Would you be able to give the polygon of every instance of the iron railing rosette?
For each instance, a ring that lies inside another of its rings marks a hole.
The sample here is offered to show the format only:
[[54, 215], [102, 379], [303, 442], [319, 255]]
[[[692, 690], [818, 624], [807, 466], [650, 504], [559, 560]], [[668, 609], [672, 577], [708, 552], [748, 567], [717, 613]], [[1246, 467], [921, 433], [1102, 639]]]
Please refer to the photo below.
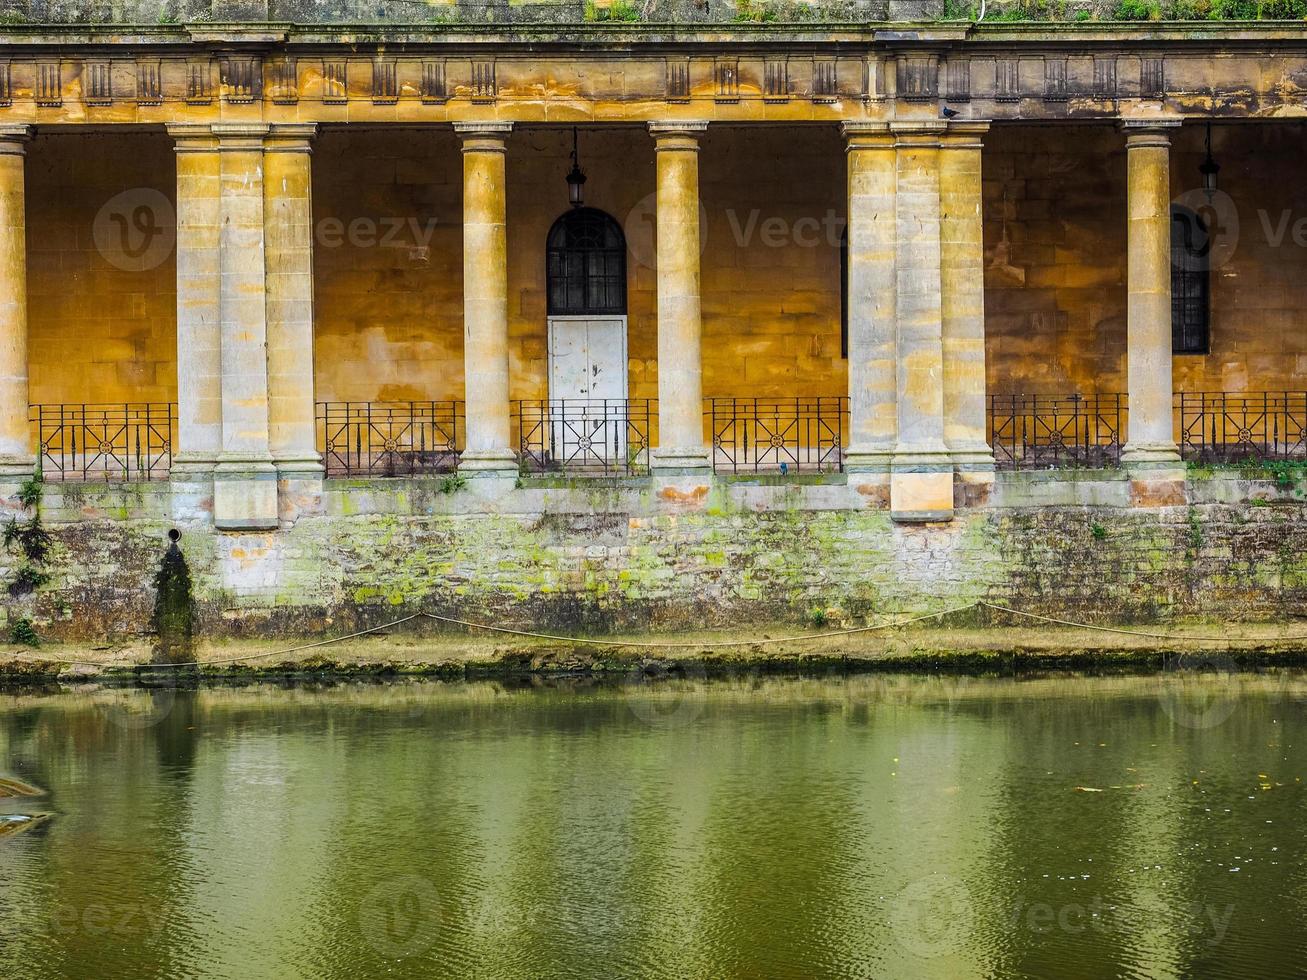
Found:
[[719, 472], [772, 472], [786, 474], [838, 472], [843, 469], [844, 438], [848, 428], [849, 399], [843, 396], [760, 398], [713, 397], [706, 400], [705, 415], [710, 428], [714, 469]]
[[35, 431], [39, 453], [39, 465], [44, 479], [64, 481], [147, 481], [167, 479], [170, 472], [177, 428], [177, 405], [170, 403], [86, 403], [82, 404], [36, 404], [29, 406], [29, 417]]
[[1045, 469], [1069, 467], [1102, 467], [1119, 466], [1126, 432], [1127, 416], [1126, 395], [1118, 393], [1088, 395], [991, 395], [988, 399], [989, 440], [999, 469]]
[[458, 465], [463, 427], [463, 403], [456, 401], [408, 401], [404, 402], [326, 402], [317, 405], [317, 422], [326, 475], [330, 477], [391, 477], [454, 473]]
[[1214, 392], [1181, 392], [1176, 394], [1175, 403], [1180, 429], [1180, 447], [1183, 458], [1197, 462], [1222, 463], [1292, 460], [1307, 458], [1307, 392], [1279, 391], [1240, 393]]
[[551, 473], [585, 475], [635, 475], [649, 472], [649, 455], [656, 424], [656, 402], [652, 399], [544, 399], [514, 401], [513, 416], [521, 469], [527, 473]]

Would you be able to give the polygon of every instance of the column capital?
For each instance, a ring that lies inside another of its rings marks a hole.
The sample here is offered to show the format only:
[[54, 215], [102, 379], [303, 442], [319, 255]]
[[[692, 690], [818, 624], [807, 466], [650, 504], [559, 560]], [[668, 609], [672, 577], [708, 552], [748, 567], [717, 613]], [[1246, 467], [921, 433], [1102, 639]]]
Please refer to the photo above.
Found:
[[663, 121], [652, 121], [647, 124], [649, 133], [656, 138], [662, 136], [671, 136], [702, 133], [706, 131], [709, 125], [707, 120], [665, 120]]
[[941, 144], [944, 148], [963, 149], [978, 149], [982, 147], [983, 137], [988, 131], [990, 127], [990, 120], [969, 120], [963, 121], [953, 120], [948, 123], [947, 130], [942, 137]]
[[1169, 147], [1171, 139], [1169, 130], [1181, 127], [1182, 121], [1179, 117], [1145, 117], [1139, 118], [1122, 119], [1119, 124], [1121, 131], [1125, 133], [1127, 148], [1158, 147]]
[[890, 132], [894, 135], [896, 144], [902, 146], [938, 147], [948, 128], [948, 123], [944, 120], [896, 120], [889, 123]]
[[289, 152], [312, 153], [312, 139], [316, 136], [318, 127], [316, 123], [292, 123], [288, 124], [271, 124], [265, 143], [265, 152]]
[[654, 138], [656, 152], [667, 151], [697, 152], [699, 148], [699, 135], [707, 131], [708, 125], [707, 121], [661, 121], [648, 123], [648, 131]]
[[25, 144], [31, 140], [33, 135], [33, 126], [21, 124], [6, 124], [0, 126], [0, 154], [19, 155], [25, 155]]
[[858, 120], [860, 121], [844, 121], [841, 125], [841, 132], [846, 141], [846, 151], [862, 149], [885, 149], [893, 146], [894, 138], [890, 131], [888, 122]]
[[209, 124], [186, 123], [171, 123], [166, 126], [167, 133], [175, 140], [175, 151], [179, 153], [186, 152], [202, 152], [216, 150], [217, 142]]
[[210, 126], [213, 136], [217, 138], [219, 151], [234, 152], [260, 151], [271, 128], [268, 124], [244, 123], [217, 123]]
[[511, 134], [513, 123], [507, 122], [490, 121], [488, 122], [455, 122], [452, 127], [461, 140], [463, 153], [476, 152], [505, 153], [507, 137]]

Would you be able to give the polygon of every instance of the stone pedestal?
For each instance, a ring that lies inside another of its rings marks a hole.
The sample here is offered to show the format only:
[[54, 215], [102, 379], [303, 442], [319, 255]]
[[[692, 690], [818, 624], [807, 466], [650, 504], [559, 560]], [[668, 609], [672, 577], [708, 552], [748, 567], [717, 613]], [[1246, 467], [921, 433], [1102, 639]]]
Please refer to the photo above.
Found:
[[1128, 166], [1128, 296], [1127, 300], [1128, 366], [1128, 436], [1121, 458], [1130, 469], [1152, 468], [1173, 469], [1179, 458], [1174, 438], [1172, 378], [1169, 129], [1179, 125], [1179, 119], [1126, 121], [1125, 125]]
[[28, 415], [29, 411], [25, 204], [25, 149], [30, 137], [30, 127], [23, 125], [0, 125], [0, 482], [6, 483], [32, 475], [35, 463]]
[[658, 446], [651, 451], [651, 468], [658, 474], [691, 476], [711, 472], [710, 451], [704, 440], [701, 352], [700, 265], [700, 207], [698, 173], [699, 135], [707, 129], [707, 122], [653, 122], [648, 127], [656, 143], [657, 305], [659, 409]]

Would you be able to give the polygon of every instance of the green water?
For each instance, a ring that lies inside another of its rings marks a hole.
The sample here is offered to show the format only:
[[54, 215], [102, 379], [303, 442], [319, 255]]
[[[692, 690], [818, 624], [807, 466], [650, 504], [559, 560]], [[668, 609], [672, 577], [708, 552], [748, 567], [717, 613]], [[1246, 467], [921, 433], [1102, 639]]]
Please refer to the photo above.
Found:
[[[47, 790], [41, 798], [0, 800], [0, 978], [719, 977], [1303, 977], [1307, 940], [1307, 681], [1298, 675], [1186, 674], [1145, 677], [995, 679], [878, 677], [524, 686], [429, 683], [176, 691], [103, 690], [0, 694], [0, 772]], [[40, 812], [47, 820], [24, 824], [3, 817]]]

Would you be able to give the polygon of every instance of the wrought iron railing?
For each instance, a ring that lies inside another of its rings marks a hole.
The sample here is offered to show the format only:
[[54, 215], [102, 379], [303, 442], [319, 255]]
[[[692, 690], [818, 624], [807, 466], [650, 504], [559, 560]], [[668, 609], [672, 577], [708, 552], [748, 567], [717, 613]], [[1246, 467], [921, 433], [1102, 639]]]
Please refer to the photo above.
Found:
[[39, 463], [44, 479], [68, 481], [121, 481], [162, 480], [168, 478], [176, 436], [177, 407], [169, 403], [121, 403], [117, 404], [37, 404], [29, 406], [29, 417], [34, 428], [39, 449]]
[[1184, 458], [1196, 461], [1217, 463], [1307, 458], [1307, 392], [1261, 392], [1257, 393], [1181, 392], [1174, 397], [1180, 428], [1180, 449]]
[[801, 473], [837, 472], [842, 470], [844, 437], [848, 427], [849, 400], [842, 396], [786, 398], [749, 398], [717, 397], [706, 399], [706, 417], [710, 428], [714, 470], [720, 472], [754, 472]]
[[317, 404], [317, 421], [326, 475], [336, 477], [387, 477], [450, 473], [457, 469], [463, 428], [463, 403], [454, 401], [412, 401], [408, 402], [330, 402]]
[[648, 472], [649, 452], [656, 422], [656, 402], [651, 399], [558, 400], [522, 400], [513, 402], [513, 420], [517, 433], [521, 467], [525, 472], [606, 475], [627, 475]]
[[1028, 395], [990, 395], [988, 409], [989, 440], [994, 452], [997, 467], [1003, 469], [1034, 469], [1068, 467], [1099, 467], [1119, 465], [1126, 431], [1127, 410], [1125, 394], [1110, 393], [1086, 396]]

